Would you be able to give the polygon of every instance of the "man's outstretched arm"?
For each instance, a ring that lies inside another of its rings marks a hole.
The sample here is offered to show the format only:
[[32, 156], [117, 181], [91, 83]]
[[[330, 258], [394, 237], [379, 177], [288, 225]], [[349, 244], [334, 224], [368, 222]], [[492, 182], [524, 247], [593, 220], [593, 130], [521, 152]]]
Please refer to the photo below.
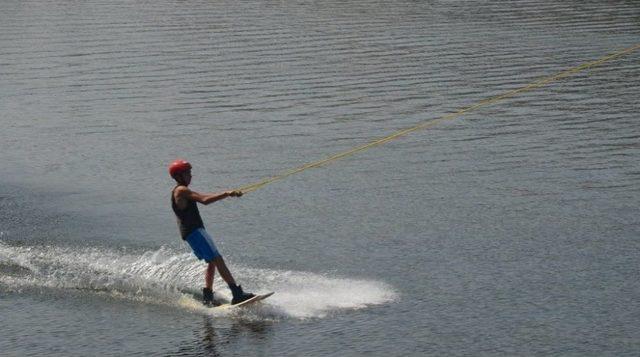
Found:
[[242, 196], [242, 192], [233, 190], [226, 191], [214, 193], [200, 193], [191, 190], [187, 187], [183, 187], [179, 188], [176, 193], [178, 200], [185, 199], [192, 200], [205, 205], [221, 200], [228, 197], [238, 197]]

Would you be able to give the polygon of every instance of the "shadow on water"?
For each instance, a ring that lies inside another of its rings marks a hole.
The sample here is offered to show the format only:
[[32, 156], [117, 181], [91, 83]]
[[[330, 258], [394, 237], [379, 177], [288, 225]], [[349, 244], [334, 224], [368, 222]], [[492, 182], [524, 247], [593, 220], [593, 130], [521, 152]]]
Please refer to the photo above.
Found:
[[230, 347], [238, 345], [244, 338], [253, 341], [259, 341], [267, 338], [271, 330], [271, 323], [263, 321], [235, 320], [230, 322], [230, 326], [214, 325], [215, 321], [213, 317], [203, 316], [203, 329], [194, 331], [195, 339], [184, 342], [176, 351], [168, 353], [167, 356], [222, 356], [226, 355]]

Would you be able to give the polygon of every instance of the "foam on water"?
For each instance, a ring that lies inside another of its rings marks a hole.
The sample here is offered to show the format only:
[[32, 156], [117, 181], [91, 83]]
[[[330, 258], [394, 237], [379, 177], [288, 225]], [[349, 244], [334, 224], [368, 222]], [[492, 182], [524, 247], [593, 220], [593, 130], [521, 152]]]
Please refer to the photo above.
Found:
[[[129, 252], [125, 249], [115, 250], [100, 248], [81, 248], [50, 246], [17, 246], [0, 241], [0, 286], [11, 291], [38, 288], [71, 289], [87, 291], [91, 293], [106, 294], [114, 298], [175, 306], [206, 314], [228, 314], [237, 312], [225, 312], [204, 308], [194, 296], [202, 285], [204, 263], [198, 261], [190, 254], [163, 247], [155, 251]], [[251, 291], [261, 293], [272, 291], [277, 292], [258, 308], [248, 310], [259, 317], [287, 317], [302, 318], [323, 317], [332, 311], [343, 309], [357, 309], [393, 301], [399, 296], [390, 285], [378, 281], [331, 277], [315, 273], [295, 271], [282, 271], [233, 266], [232, 270], [237, 278]], [[215, 287], [218, 295], [228, 299], [230, 294], [218, 275]]]

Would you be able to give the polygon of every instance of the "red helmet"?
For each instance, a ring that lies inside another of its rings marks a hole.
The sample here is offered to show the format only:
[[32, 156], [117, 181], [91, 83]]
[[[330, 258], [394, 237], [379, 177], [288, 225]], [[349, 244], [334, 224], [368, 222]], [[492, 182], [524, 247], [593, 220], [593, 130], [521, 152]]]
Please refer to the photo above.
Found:
[[187, 161], [185, 160], [180, 159], [173, 161], [169, 166], [169, 172], [171, 176], [175, 178], [177, 174], [191, 170], [192, 168], [191, 164]]

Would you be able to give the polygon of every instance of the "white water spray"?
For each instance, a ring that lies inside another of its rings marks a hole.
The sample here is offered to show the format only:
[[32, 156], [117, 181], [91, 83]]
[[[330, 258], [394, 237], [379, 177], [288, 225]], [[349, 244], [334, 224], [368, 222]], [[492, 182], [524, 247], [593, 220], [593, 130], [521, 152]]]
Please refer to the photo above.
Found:
[[[100, 248], [78, 248], [47, 246], [14, 246], [0, 241], [0, 284], [9, 289], [18, 290], [25, 288], [45, 288], [85, 290], [91, 293], [105, 294], [118, 299], [124, 298], [139, 301], [180, 307], [201, 313], [213, 314], [215, 309], [203, 308], [195, 296], [202, 285], [204, 264], [188, 253], [180, 252], [164, 247], [154, 251], [138, 252], [117, 251]], [[379, 281], [329, 277], [311, 272], [270, 270], [235, 266], [230, 268], [239, 280], [252, 292], [261, 293], [274, 290], [276, 294], [260, 305], [267, 316], [303, 318], [323, 317], [332, 312], [344, 309], [358, 309], [391, 302], [399, 296], [389, 285]], [[215, 287], [218, 295], [229, 298], [228, 290], [218, 276]]]

